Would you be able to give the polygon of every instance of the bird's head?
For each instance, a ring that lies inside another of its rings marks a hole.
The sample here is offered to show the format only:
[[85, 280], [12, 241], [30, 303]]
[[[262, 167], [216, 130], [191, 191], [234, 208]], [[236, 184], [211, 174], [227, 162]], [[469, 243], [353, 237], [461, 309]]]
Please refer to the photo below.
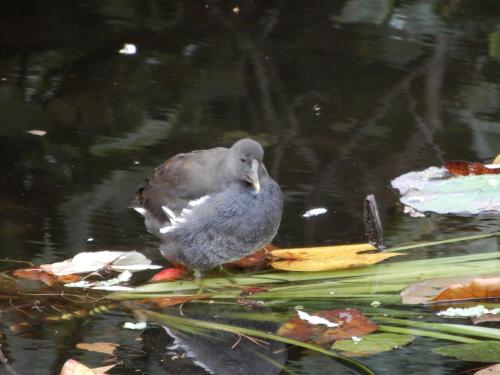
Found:
[[251, 139], [246, 138], [238, 141], [231, 147], [228, 156], [228, 160], [229, 168], [233, 176], [241, 182], [251, 185], [257, 194], [260, 190], [260, 180], [265, 170], [263, 163], [264, 152], [262, 146], [257, 142]]

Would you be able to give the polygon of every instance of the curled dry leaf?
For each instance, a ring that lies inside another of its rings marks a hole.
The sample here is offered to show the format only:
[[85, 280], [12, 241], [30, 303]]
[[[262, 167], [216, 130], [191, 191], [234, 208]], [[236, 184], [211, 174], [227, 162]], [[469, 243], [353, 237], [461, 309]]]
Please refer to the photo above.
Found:
[[95, 352], [97, 352], [106, 354], [113, 355], [114, 350], [118, 347], [118, 344], [107, 342], [98, 342], [94, 343], [79, 343], [75, 346], [79, 349]]
[[350, 338], [354, 336], [361, 336], [376, 331], [378, 327], [377, 324], [368, 319], [361, 311], [351, 308], [346, 309], [340, 309], [316, 312], [309, 315], [326, 319], [326, 321], [333, 323], [337, 323], [338, 327], [328, 327], [323, 324], [311, 324], [297, 316], [289, 319], [283, 323], [277, 332], [277, 335], [294, 339], [305, 342], [309, 341], [318, 344], [331, 343], [336, 340]]
[[485, 277], [477, 277], [471, 276], [467, 277], [431, 279], [411, 284], [400, 293], [403, 304], [410, 304], [431, 303], [447, 301], [456, 301], [476, 299], [495, 298], [500, 298], [500, 276], [494, 275]]
[[452, 175], [460, 176], [482, 175], [487, 174], [500, 174], [500, 168], [491, 168], [481, 163], [477, 162], [455, 161], [445, 163], [445, 166]]
[[466, 284], [461, 284], [461, 283], [452, 285], [441, 291], [434, 297], [429, 300], [429, 302], [434, 302], [476, 299], [496, 298], [500, 298], [500, 277], [492, 277], [486, 278], [475, 278], [470, 282]]
[[13, 271], [13, 276], [17, 278], [43, 282], [44, 283], [49, 286], [53, 286], [58, 283], [62, 283], [75, 282], [80, 280], [80, 276], [76, 275], [70, 275], [56, 276], [46, 272], [39, 267], [33, 267], [27, 268], [20, 269]]

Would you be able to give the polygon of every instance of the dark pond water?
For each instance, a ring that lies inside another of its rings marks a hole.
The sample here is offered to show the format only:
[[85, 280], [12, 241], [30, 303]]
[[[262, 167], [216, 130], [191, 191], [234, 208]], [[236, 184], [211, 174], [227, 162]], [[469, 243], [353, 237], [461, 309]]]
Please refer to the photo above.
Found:
[[[165, 158], [182, 151], [228, 145], [242, 137], [251, 136], [265, 145], [267, 170], [280, 184], [285, 195], [285, 213], [275, 244], [281, 247], [332, 244], [364, 241], [362, 214], [363, 198], [372, 192], [377, 197], [388, 244], [454, 237], [499, 229], [499, 217], [430, 217], [415, 219], [403, 215], [389, 181], [407, 171], [423, 169], [452, 159], [479, 160], [492, 158], [500, 152], [500, 7], [499, 1], [433, 0], [407, 1], [374, 0], [320, 1], [106, 1], [2, 1], [0, 5], [0, 169], [0, 258], [39, 264], [63, 260], [83, 250], [140, 250], [161, 264], [157, 240], [145, 231], [141, 218], [127, 207], [141, 181]], [[95, 367], [101, 365], [104, 357], [75, 349], [76, 342], [111, 341], [129, 347], [125, 362], [112, 373], [173, 374], [204, 374], [206, 370], [187, 359], [175, 362], [167, 355], [169, 343], [161, 330], [137, 342], [138, 333], [121, 329], [120, 324], [133, 318], [125, 311], [111, 311], [92, 318], [75, 319], [63, 324], [38, 323], [16, 333], [6, 328], [17, 319], [3, 315], [3, 349], [18, 374], [55, 374], [70, 356]], [[424, 340], [418, 340], [409, 349], [393, 354], [370, 357], [361, 360], [379, 374], [455, 374], [475, 366], [430, 354]], [[331, 359], [295, 349], [288, 354], [287, 366], [296, 374], [352, 373]], [[497, 238], [453, 246], [453, 255], [500, 250]], [[253, 367], [258, 360], [249, 355], [240, 359], [237, 367], [251, 373], [276, 373], [265, 367]], [[449, 246], [418, 251], [418, 257], [450, 255]], [[307, 221], [301, 214], [314, 207], [326, 207], [327, 213]], [[119, 54], [125, 43], [135, 44], [136, 54]], [[198, 354], [212, 359], [222, 354], [200, 349]], [[11, 269], [19, 265], [2, 261], [0, 270]], [[26, 133], [34, 129], [47, 131], [43, 137]], [[201, 338], [183, 338], [201, 345]], [[333, 301], [328, 308], [344, 307]]]

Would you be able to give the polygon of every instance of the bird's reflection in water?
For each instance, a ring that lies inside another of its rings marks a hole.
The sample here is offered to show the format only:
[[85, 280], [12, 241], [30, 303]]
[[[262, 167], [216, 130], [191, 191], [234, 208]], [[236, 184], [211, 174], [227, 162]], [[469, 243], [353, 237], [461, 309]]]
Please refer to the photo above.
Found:
[[[163, 326], [157, 326], [147, 329], [143, 334], [144, 341], [147, 351], [155, 356], [167, 373], [187, 375], [191, 374], [250, 375], [271, 375], [281, 373], [286, 359], [286, 346], [281, 343], [269, 340], [255, 340], [232, 333], [220, 331], [204, 331], [200, 333], [181, 332], [171, 327]], [[274, 332], [277, 327], [277, 323], [234, 318], [235, 313], [244, 313], [249, 311], [239, 306], [199, 304], [190, 304], [183, 309], [185, 317], [241, 327], [250, 328], [266, 332]]]

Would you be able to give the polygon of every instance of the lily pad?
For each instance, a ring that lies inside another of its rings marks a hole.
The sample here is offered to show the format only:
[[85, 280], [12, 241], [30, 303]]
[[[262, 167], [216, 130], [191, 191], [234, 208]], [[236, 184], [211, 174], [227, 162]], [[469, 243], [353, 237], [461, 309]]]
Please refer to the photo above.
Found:
[[447, 169], [432, 167], [423, 171], [407, 173], [393, 180], [390, 185], [401, 193], [400, 201], [413, 212], [423, 213], [430, 212], [441, 214], [472, 215], [485, 213], [500, 214], [500, 175], [484, 175], [457, 177], [449, 178]]
[[409, 344], [414, 340], [415, 336], [391, 333], [377, 333], [368, 335], [362, 337], [360, 341], [348, 339], [342, 340], [338, 340], [332, 345], [332, 349], [342, 351], [342, 355], [353, 356], [364, 356], [373, 355], [399, 348]]
[[465, 344], [449, 345], [436, 348], [433, 351], [437, 353], [464, 361], [481, 362], [486, 362], [491, 363], [500, 362], [500, 341], [484, 341], [482, 342]]

